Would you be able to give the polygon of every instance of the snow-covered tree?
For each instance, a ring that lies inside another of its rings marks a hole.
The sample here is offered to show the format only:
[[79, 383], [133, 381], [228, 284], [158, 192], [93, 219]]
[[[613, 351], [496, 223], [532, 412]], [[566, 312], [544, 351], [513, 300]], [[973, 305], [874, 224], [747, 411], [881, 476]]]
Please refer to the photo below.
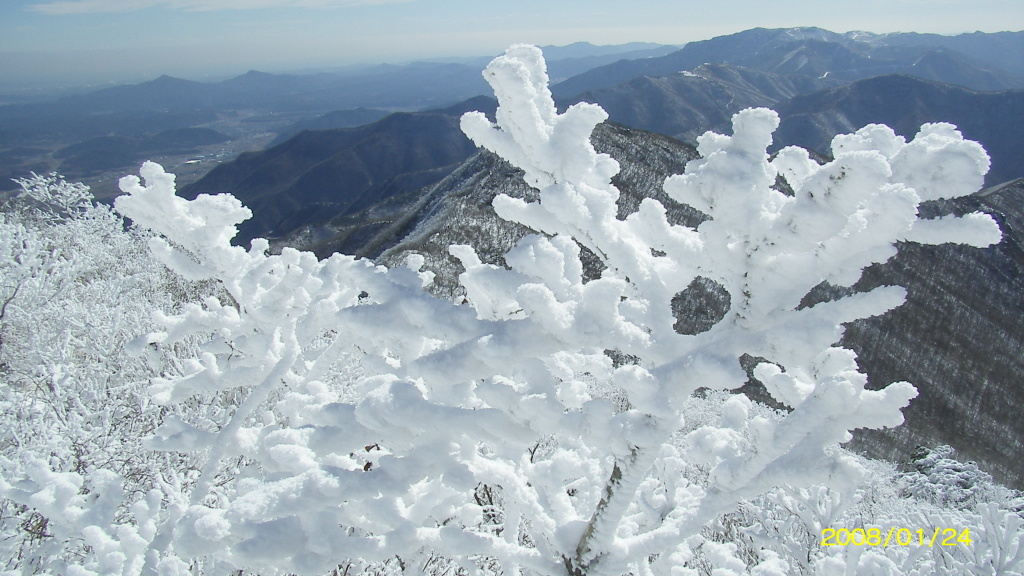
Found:
[[166, 477], [187, 472], [189, 457], [149, 452], [141, 445], [166, 415], [188, 409], [194, 417], [202, 412], [194, 406], [159, 407], [151, 402], [146, 391], [148, 379], [164, 370], [174, 372], [174, 364], [190, 353], [187, 349], [151, 350], [147, 356], [126, 353], [125, 346], [141, 332], [157, 328], [150, 316], [154, 310], [173, 311], [180, 301], [193, 299], [203, 288], [183, 281], [149, 256], [144, 233], [125, 229], [123, 219], [108, 206], [93, 203], [89, 188], [53, 176], [35, 176], [19, 181], [21, 192], [0, 218], [0, 496], [0, 570], [18, 569], [22, 573], [63, 573], [68, 563], [76, 563], [94, 545], [82, 531], [86, 526], [123, 520], [129, 508]]
[[[500, 216], [536, 229], [505, 256], [508, 268], [483, 263], [470, 245], [450, 247], [462, 264], [466, 304], [441, 301], [423, 290], [432, 280], [416, 256], [403, 268], [389, 269], [339, 254], [324, 260], [291, 249], [269, 255], [267, 241], [257, 239], [248, 250], [229, 243], [249, 211], [228, 195], [185, 200], [175, 195], [173, 176], [151, 162], [123, 182], [116, 210], [157, 234], [149, 242], [153, 255], [187, 279], [217, 283], [224, 292], [157, 317], [162, 327], [134, 342], [138, 352], [160, 353], [195, 339], [203, 342], [200, 353], [151, 381], [151, 401], [171, 412], [145, 443], [148, 449], [197, 461], [196, 473], [173, 486], [166, 482], [127, 514], [90, 523], [95, 506], [70, 485], [48, 500], [53, 484], [26, 484], [5, 470], [0, 496], [47, 504], [42, 513], [84, 531], [86, 546], [75, 574], [170, 574], [198, 573], [321, 574], [356, 570], [567, 575], [725, 574], [852, 573], [863, 566], [907, 573], [920, 569], [919, 556], [899, 564], [875, 549], [861, 555], [818, 549], [815, 531], [842, 520], [865, 473], [862, 462], [838, 448], [855, 429], [896, 426], [916, 389], [904, 381], [870, 390], [852, 352], [837, 346], [845, 322], [882, 314], [904, 302], [904, 290], [891, 286], [816, 304], [806, 295], [821, 283], [852, 287], [866, 266], [892, 257], [897, 241], [990, 245], [1001, 237], [993, 219], [983, 214], [921, 221], [916, 210], [921, 201], [969, 194], [980, 187], [989, 162], [982, 148], [946, 124], [925, 125], [911, 142], [878, 125], [833, 140], [834, 161], [818, 166], [799, 148], [766, 155], [778, 118], [770, 110], [747, 110], [734, 116], [732, 137], [709, 133], [699, 140], [702, 157], [665, 183], [666, 193], [710, 217], [696, 229], [669, 224], [663, 205], [649, 199], [624, 220], [617, 219], [616, 161], [592, 148], [589, 134], [607, 115], [597, 106], [581, 103], [559, 114], [551, 98], [542, 54], [534, 47], [515, 46], [484, 71], [500, 102], [495, 124], [477, 112], [462, 118], [466, 134], [521, 169], [541, 198], [536, 204], [501, 196], [493, 204]], [[697, 280], [718, 285], [730, 298], [727, 312], [699, 334], [677, 334], [670, 302]], [[1019, 528], [1004, 509], [991, 508], [990, 553], [975, 560], [1013, 569], [1020, 556], [1010, 540]], [[753, 374], [786, 410], [773, 411], [736, 392], [748, 379], [740, 358], [755, 358]], [[774, 547], [755, 545], [753, 535], [789, 534], [803, 526], [802, 553], [788, 535]], [[580, 254], [586, 247], [605, 265], [599, 278], [586, 280]], [[776, 524], [782, 508], [797, 514], [800, 526]], [[224, 407], [216, 411], [174, 410], [186, 403]], [[793, 192], [790, 196], [772, 187], [781, 174]]]

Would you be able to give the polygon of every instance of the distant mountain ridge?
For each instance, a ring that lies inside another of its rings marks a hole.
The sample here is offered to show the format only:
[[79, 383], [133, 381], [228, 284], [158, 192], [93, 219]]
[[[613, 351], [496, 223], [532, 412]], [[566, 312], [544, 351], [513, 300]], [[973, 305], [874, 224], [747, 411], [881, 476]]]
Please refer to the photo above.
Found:
[[488, 88], [476, 68], [458, 64], [442, 63], [413, 63], [404, 66], [382, 65], [347, 74], [272, 74], [255, 71], [216, 83], [199, 82], [164, 76], [145, 83], [113, 87], [82, 95], [65, 97], [58, 102], [62, 107], [90, 113], [100, 113], [116, 109], [128, 110], [257, 109], [278, 112], [325, 111], [371, 105], [386, 108], [416, 108], [436, 102], [455, 101], [486, 92]]
[[[7, 114], [32, 113], [56, 104], [62, 109], [96, 114], [118, 110], [175, 110], [256, 108], [279, 112], [318, 110], [328, 111], [362, 107], [411, 109], [448, 104], [491, 91], [480, 75], [479, 60], [486, 64], [493, 56], [470, 59], [473, 65], [444, 61], [419, 61], [401, 65], [383, 64], [338, 71], [303, 74], [293, 73], [269, 73], [256, 70], [218, 82], [200, 82], [163, 75], [150, 81], [106, 88], [86, 93], [63, 97], [56, 101], [0, 107]], [[677, 47], [638, 42], [619, 45], [596, 45], [580, 42], [562, 47], [548, 47], [549, 65], [555, 70], [564, 59], [572, 62], [565, 69], [580, 70], [623, 58], [642, 57], [673, 51]]]
[[879, 34], [853, 33], [859, 39], [863, 39], [869, 42], [877, 41], [894, 45], [939, 47], [959, 52], [979, 61], [996, 63], [998, 67], [1018, 76], [1024, 77], [1024, 33], [1005, 31], [993, 33], [974, 32], [956, 35], [925, 34], [917, 33], [899, 33]]
[[[934, 65], [919, 70], [929, 75], [926, 79], [982, 90], [998, 90], [1024, 87], [1024, 75], [1006, 69], [1016, 69], [1016, 58], [1024, 59], [1024, 51], [1004, 53], [994, 49], [974, 49], [971, 56], [955, 52], [947, 45], [911, 45], [905, 36], [896, 36], [897, 41], [888, 44], [885, 36], [862, 33], [839, 34], [817, 28], [768, 29], [759, 28], [685, 45], [681, 50], [662, 57], [633, 61], [622, 61], [596, 68], [553, 86], [551, 91], [557, 96], [568, 97], [588, 91], [618, 85], [640, 76], [662, 76], [693, 69], [703, 64], [728, 64], [783, 75], [799, 74], [838, 83], [886, 74], [915, 74], [915, 63], [925, 58], [947, 61], [948, 71]], [[1024, 31], [993, 39], [991, 45], [1016, 46], [1015, 38], [1024, 39]], [[975, 44], [981, 45], [986, 42], [980, 38]], [[990, 58], [982, 62], [977, 58]]]
[[[642, 42], [634, 42], [616, 45], [597, 45], [587, 42], [578, 42], [564, 46], [542, 46], [548, 66], [548, 71], [551, 78], [558, 80], [574, 76], [592, 68], [623, 60], [631, 60], [662, 56], [678, 50], [679, 46]], [[436, 59], [427, 62], [442, 62], [462, 64], [481, 70], [492, 60], [495, 55], [486, 56]]]
[[[309, 127], [299, 123], [336, 111], [373, 109], [394, 112], [442, 107], [491, 91], [479, 73], [490, 57], [457, 62], [417, 62], [401, 65], [386, 64], [307, 73], [273, 74], [254, 70], [219, 82], [199, 82], [164, 76], [138, 84], [112, 87], [48, 101], [16, 102], [0, 106], [0, 192], [16, 187], [9, 179], [56, 170], [73, 179], [90, 179], [100, 171], [53, 155], [57, 150], [91, 141], [96, 146], [91, 156], [98, 159], [106, 152], [111, 152], [102, 163], [110, 172], [134, 170], [135, 155], [128, 150], [113, 149], [110, 137], [125, 143], [172, 129], [203, 128], [217, 130], [240, 144], [209, 151], [209, 157], [232, 156], [257, 144], [262, 147], [279, 130], [294, 134]], [[582, 43], [563, 48], [552, 47], [551, 70], [564, 78], [622, 58], [662, 55], [677, 48], [640, 42], [617, 46], [598, 46]], [[320, 122], [320, 130], [373, 122], [384, 114], [362, 114], [334, 114]], [[93, 186], [100, 182], [111, 190], [96, 189], [101, 197], [115, 191], [113, 172], [103, 180], [86, 182]], [[187, 158], [155, 157], [172, 168]], [[212, 164], [203, 164], [202, 173]]]
[[709, 128], [727, 125], [732, 114], [749, 107], [767, 107], [801, 94], [808, 94], [830, 85], [820, 80], [804, 76], [786, 76], [734, 66], [717, 64], [705, 64], [691, 70], [658, 77], [642, 76], [620, 85], [592, 90], [567, 100], [566, 104], [581, 101], [597, 103], [607, 111], [613, 121], [636, 128], [660, 133], [690, 142]]
[[1024, 175], [1024, 90], [979, 92], [904, 75], [885, 75], [825, 89], [825, 82], [802, 76], [783, 76], [726, 65], [702, 65], [694, 70], [662, 77], [644, 76], [618, 86], [590, 91], [565, 102], [587, 101], [599, 104], [608, 112], [611, 120], [632, 127], [662, 133], [691, 143], [706, 130], [728, 131], [731, 115], [746, 107], [772, 107], [781, 115], [781, 126], [774, 136], [773, 151], [789, 145], [797, 145], [828, 155], [832, 138], [837, 134], [851, 132], [871, 123], [887, 124], [904, 137], [912, 138], [923, 123], [944, 122], [955, 123], [968, 138], [981, 142], [990, 154], [992, 165], [986, 183], [992, 185]]

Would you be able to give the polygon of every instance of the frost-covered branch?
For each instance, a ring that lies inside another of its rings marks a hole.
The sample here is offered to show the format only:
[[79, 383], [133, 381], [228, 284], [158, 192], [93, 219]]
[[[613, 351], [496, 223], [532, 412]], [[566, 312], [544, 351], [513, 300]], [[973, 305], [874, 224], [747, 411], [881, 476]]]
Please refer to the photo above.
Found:
[[[754, 372], [777, 400], [793, 409], [779, 421], [747, 418], [748, 404], [736, 401], [719, 426], [704, 426], [687, 435], [688, 460], [711, 466], [710, 481], [695, 510], [714, 516], [772, 486], [854, 477], [856, 470], [827, 452], [828, 446], [847, 441], [853, 428], [896, 426], [903, 421], [899, 411], [917, 392], [906, 382], [877, 391], [869, 391], [852, 353], [835, 347], [845, 322], [881, 314], [902, 303], [903, 291], [889, 287], [801, 309], [806, 293], [823, 281], [850, 287], [865, 267], [893, 256], [897, 240], [962, 241], [983, 247], [999, 240], [999, 229], [987, 214], [919, 222], [916, 209], [920, 201], [971, 193], [980, 186], [989, 161], [979, 145], [964, 140], [950, 125], [927, 125], [909, 145], [885, 127], [872, 126], [834, 141], [835, 160], [819, 167], [802, 150], [787, 148], [772, 162], [765, 153], [779, 118], [769, 110], [747, 110], [733, 117], [733, 137], [707, 133], [699, 141], [702, 158], [688, 164], [685, 174], [669, 178], [664, 187], [670, 196], [711, 216], [695, 230], [667, 224], [663, 206], [649, 198], [626, 220], [617, 220], [614, 205], [619, 193], [609, 181], [618, 166], [590, 146], [589, 131], [605, 116], [591, 105], [578, 105], [559, 115], [546, 88], [542, 58], [534, 47], [516, 46], [494, 61], [484, 73], [500, 101], [496, 125], [477, 113], [464, 116], [463, 128], [472, 139], [526, 171], [526, 182], [540, 189], [540, 201], [532, 204], [501, 196], [494, 201], [498, 214], [560, 238], [568, 236], [597, 253], [608, 267], [596, 282], [606, 290], [590, 292], [576, 273], [557, 278], [558, 293], [543, 290], [522, 277], [523, 263], [512, 259], [510, 272], [478, 265], [464, 248], [455, 253], [468, 267], [462, 279], [472, 302], [486, 302], [485, 310], [523, 310], [598, 323], [613, 330], [603, 341], [641, 359], [639, 365], [618, 369], [614, 378], [629, 397], [636, 420], [645, 420], [651, 431], [631, 441], [631, 457], [619, 451], [602, 497], [571, 561], [574, 571], [619, 573], [630, 559], [666, 552], [664, 548], [695, 533], [706, 520], [668, 521], [629, 536], [609, 498], [621, 494], [624, 476], [645, 475], [652, 463], [642, 458], [641, 470], [625, 470], [637, 452], [655, 448], [681, 427], [681, 404], [696, 388], [733, 389], [745, 382], [737, 360], [744, 354], [766, 359]], [[720, 284], [731, 296], [727, 315], [706, 333], [688, 336], [673, 333], [669, 301], [699, 275]], [[780, 172], [796, 192], [790, 197], [772, 188]], [[578, 269], [578, 251], [564, 250], [566, 271]], [[538, 292], [544, 293], [544, 308], [536, 306]], [[603, 518], [615, 519], [602, 535]], [[564, 340], [584, 344], [573, 332]], [[477, 284], [502, 290], [472, 290]]]

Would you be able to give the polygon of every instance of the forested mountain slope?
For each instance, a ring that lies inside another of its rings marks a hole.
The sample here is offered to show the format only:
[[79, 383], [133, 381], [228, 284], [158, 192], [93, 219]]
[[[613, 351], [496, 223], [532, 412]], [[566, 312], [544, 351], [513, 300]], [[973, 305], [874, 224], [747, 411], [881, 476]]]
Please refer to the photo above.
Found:
[[894, 429], [862, 432], [855, 444], [875, 456], [904, 461], [916, 447], [944, 443], [954, 445], [964, 458], [977, 460], [983, 468], [1008, 485], [1024, 488], [1024, 422], [1020, 417], [1024, 410], [1024, 331], [1024, 184], [1021, 180], [990, 195], [976, 195], [929, 206], [928, 217], [979, 210], [995, 216], [1004, 234], [1000, 244], [981, 250], [955, 245], [925, 246], [912, 243], [900, 244], [898, 255], [886, 264], [869, 268], [857, 290], [883, 285], [902, 285], [908, 289], [908, 303], [883, 316], [851, 324], [843, 341], [859, 353], [862, 366], [879, 382], [905, 379], [916, 384], [921, 394], [905, 411], [907, 424]]
[[[994, 215], [1003, 229], [1004, 241], [984, 250], [954, 245], [924, 246], [911, 243], [901, 244], [897, 258], [869, 269], [856, 289], [862, 291], [881, 285], [900, 285], [908, 288], [908, 303], [884, 316], [852, 323], [842, 343], [859, 352], [861, 366], [877, 384], [906, 380], [918, 385], [920, 395], [906, 411], [907, 424], [896, 428], [857, 435], [854, 446], [872, 456], [907, 462], [918, 446], [952, 445], [963, 458], [976, 460], [999, 480], [1015, 487], [1024, 486], [1024, 472], [1015, 464], [1024, 458], [1024, 422], [1018, 416], [1024, 409], [1024, 386], [1018, 377], [1024, 366], [1024, 274], [1024, 187], [1017, 185], [986, 196], [977, 195], [929, 206], [930, 216], [980, 210]], [[347, 246], [354, 253], [376, 256], [381, 263], [398, 266], [412, 252], [424, 253], [428, 267], [437, 272], [436, 289], [450, 297], [457, 297], [456, 279], [462, 268], [446, 251], [450, 243], [471, 243], [482, 257], [494, 263], [528, 230], [497, 218], [490, 203], [498, 193], [531, 199], [534, 194], [505, 162], [481, 152], [421, 197], [421, 202], [401, 210], [393, 206], [389, 222], [362, 244]], [[669, 139], [620, 126], [603, 125], [595, 132], [594, 147], [617, 158], [623, 168], [616, 181], [623, 194], [620, 204], [620, 218], [632, 212], [644, 195], [657, 198], [667, 206], [670, 220], [694, 225], [702, 220], [702, 215], [667, 198], [661, 188], [664, 177], [680, 172], [696, 151]], [[681, 296], [699, 299], [690, 312], [713, 317], [720, 314], [705, 309], [724, 306], [714, 293], [699, 291]], [[833, 297], [842, 292], [821, 288], [821, 297]], [[351, 228], [357, 236], [362, 226], [356, 222]], [[683, 322], [699, 322], [700, 318], [682, 318]]]

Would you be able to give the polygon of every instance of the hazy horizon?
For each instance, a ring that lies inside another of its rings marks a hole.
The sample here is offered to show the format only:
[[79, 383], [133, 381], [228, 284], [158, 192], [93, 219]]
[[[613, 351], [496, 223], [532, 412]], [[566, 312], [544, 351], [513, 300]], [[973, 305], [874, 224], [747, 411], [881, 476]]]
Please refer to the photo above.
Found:
[[655, 0], [639, 4], [573, 0], [552, 6], [533, 0], [511, 4], [442, 0], [16, 0], [0, 4], [0, 91], [47, 86], [99, 86], [143, 81], [165, 75], [197, 80], [215, 80], [235, 76], [252, 69], [273, 72], [363, 64], [408, 62], [421, 59], [496, 55], [515, 42], [562, 46], [582, 41], [602, 46], [638, 42], [680, 45], [757, 27], [776, 28], [815, 26], [833, 31], [906, 32], [949, 34], [1024, 30], [1024, 4], [1016, 0], [867, 0], [854, 4], [835, 5], [803, 0], [784, 0], [770, 4], [748, 0], [705, 3], [698, 11], [668, 0]]

